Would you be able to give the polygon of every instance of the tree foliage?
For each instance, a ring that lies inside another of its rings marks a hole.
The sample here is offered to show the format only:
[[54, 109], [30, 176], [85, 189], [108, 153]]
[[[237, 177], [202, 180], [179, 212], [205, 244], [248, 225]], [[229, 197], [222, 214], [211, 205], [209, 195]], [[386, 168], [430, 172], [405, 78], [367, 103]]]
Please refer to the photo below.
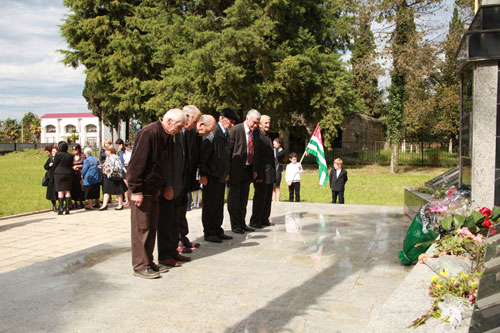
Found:
[[244, 0], [160, 1], [64, 0], [70, 11], [61, 29], [70, 49], [63, 51], [65, 64], [73, 66], [85, 65], [86, 78], [84, 95], [94, 113], [110, 124], [116, 124], [118, 120], [133, 119], [146, 123], [156, 119], [169, 109], [191, 103], [198, 105], [204, 112], [214, 114], [223, 107], [231, 107], [242, 115], [251, 108], [255, 108], [277, 120], [275, 124], [282, 129], [294, 124], [294, 119], [302, 119], [307, 123], [321, 122], [326, 140], [334, 138], [345, 113], [359, 110], [363, 107], [356, 97], [351, 75], [340, 59], [340, 52], [349, 48], [353, 21], [353, 5], [350, 0], [282, 0], [248, 1]]

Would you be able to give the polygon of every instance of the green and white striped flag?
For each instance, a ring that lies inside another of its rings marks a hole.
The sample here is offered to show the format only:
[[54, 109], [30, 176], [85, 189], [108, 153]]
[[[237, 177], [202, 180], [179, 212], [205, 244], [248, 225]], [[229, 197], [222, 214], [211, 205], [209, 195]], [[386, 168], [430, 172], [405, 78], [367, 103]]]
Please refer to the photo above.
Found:
[[316, 161], [318, 165], [319, 169], [319, 181], [320, 185], [325, 186], [329, 185], [329, 180], [328, 171], [322, 140], [321, 134], [320, 125], [318, 124], [306, 148], [306, 152], [307, 152], [316, 157]]

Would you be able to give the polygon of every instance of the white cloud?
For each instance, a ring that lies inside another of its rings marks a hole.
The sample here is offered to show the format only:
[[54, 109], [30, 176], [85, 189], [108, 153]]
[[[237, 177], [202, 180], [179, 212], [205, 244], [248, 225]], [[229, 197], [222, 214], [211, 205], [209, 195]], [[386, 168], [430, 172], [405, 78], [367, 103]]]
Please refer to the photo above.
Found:
[[0, 0], [0, 120], [10, 117], [19, 119], [27, 112], [34, 112], [40, 115], [49, 112], [63, 112], [74, 111], [75, 105], [78, 112], [87, 111], [86, 103], [81, 94], [83, 89], [85, 77], [82, 68], [75, 69], [67, 67], [61, 62], [62, 56], [56, 50], [68, 48], [60, 35], [59, 25], [67, 11], [60, 0]]

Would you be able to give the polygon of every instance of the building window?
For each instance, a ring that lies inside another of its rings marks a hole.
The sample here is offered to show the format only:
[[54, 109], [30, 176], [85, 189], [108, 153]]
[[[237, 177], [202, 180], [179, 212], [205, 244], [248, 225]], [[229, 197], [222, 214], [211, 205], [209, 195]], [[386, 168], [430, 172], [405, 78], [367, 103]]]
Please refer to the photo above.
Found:
[[56, 133], [56, 127], [52, 125], [48, 125], [46, 128], [46, 133]]
[[91, 137], [87, 138], [87, 140], [86, 145], [95, 148], [97, 147], [97, 138]]
[[97, 126], [95, 125], [87, 125], [86, 128], [86, 132], [89, 133], [96, 133], [97, 131]]
[[65, 128], [66, 133], [72, 133], [72, 131], [76, 131], [76, 127], [73, 125], [67, 125]]

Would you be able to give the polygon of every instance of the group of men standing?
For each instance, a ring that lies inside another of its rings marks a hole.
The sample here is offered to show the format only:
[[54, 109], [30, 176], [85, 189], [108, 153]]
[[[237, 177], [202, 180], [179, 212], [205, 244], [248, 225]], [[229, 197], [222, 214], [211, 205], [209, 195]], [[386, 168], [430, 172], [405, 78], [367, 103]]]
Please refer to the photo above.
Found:
[[[195, 105], [188, 105], [181, 109], [171, 109], [159, 120], [144, 127], [138, 134], [127, 172], [127, 178], [131, 192], [132, 262], [135, 276], [149, 279], [158, 277], [170, 267], [180, 266], [182, 261], [190, 261], [190, 257], [183, 256], [178, 250], [179, 240], [187, 253], [200, 244], [191, 242], [187, 236], [189, 231], [186, 216], [188, 192], [196, 190], [203, 184], [203, 198], [202, 221], [205, 241], [220, 243], [233, 237], [225, 234], [223, 229], [224, 203], [225, 188], [228, 187], [227, 203], [232, 232], [240, 234], [271, 225], [269, 220], [273, 187], [276, 175], [275, 161], [272, 142], [268, 135], [271, 118], [253, 109], [248, 112], [244, 122], [237, 124], [241, 119], [233, 109], [226, 108], [221, 111], [218, 123], [211, 115], [203, 115]], [[249, 227], [245, 222], [246, 210], [251, 182], [255, 185], [254, 205]], [[156, 237], [158, 238], [158, 265], [152, 260]]]

